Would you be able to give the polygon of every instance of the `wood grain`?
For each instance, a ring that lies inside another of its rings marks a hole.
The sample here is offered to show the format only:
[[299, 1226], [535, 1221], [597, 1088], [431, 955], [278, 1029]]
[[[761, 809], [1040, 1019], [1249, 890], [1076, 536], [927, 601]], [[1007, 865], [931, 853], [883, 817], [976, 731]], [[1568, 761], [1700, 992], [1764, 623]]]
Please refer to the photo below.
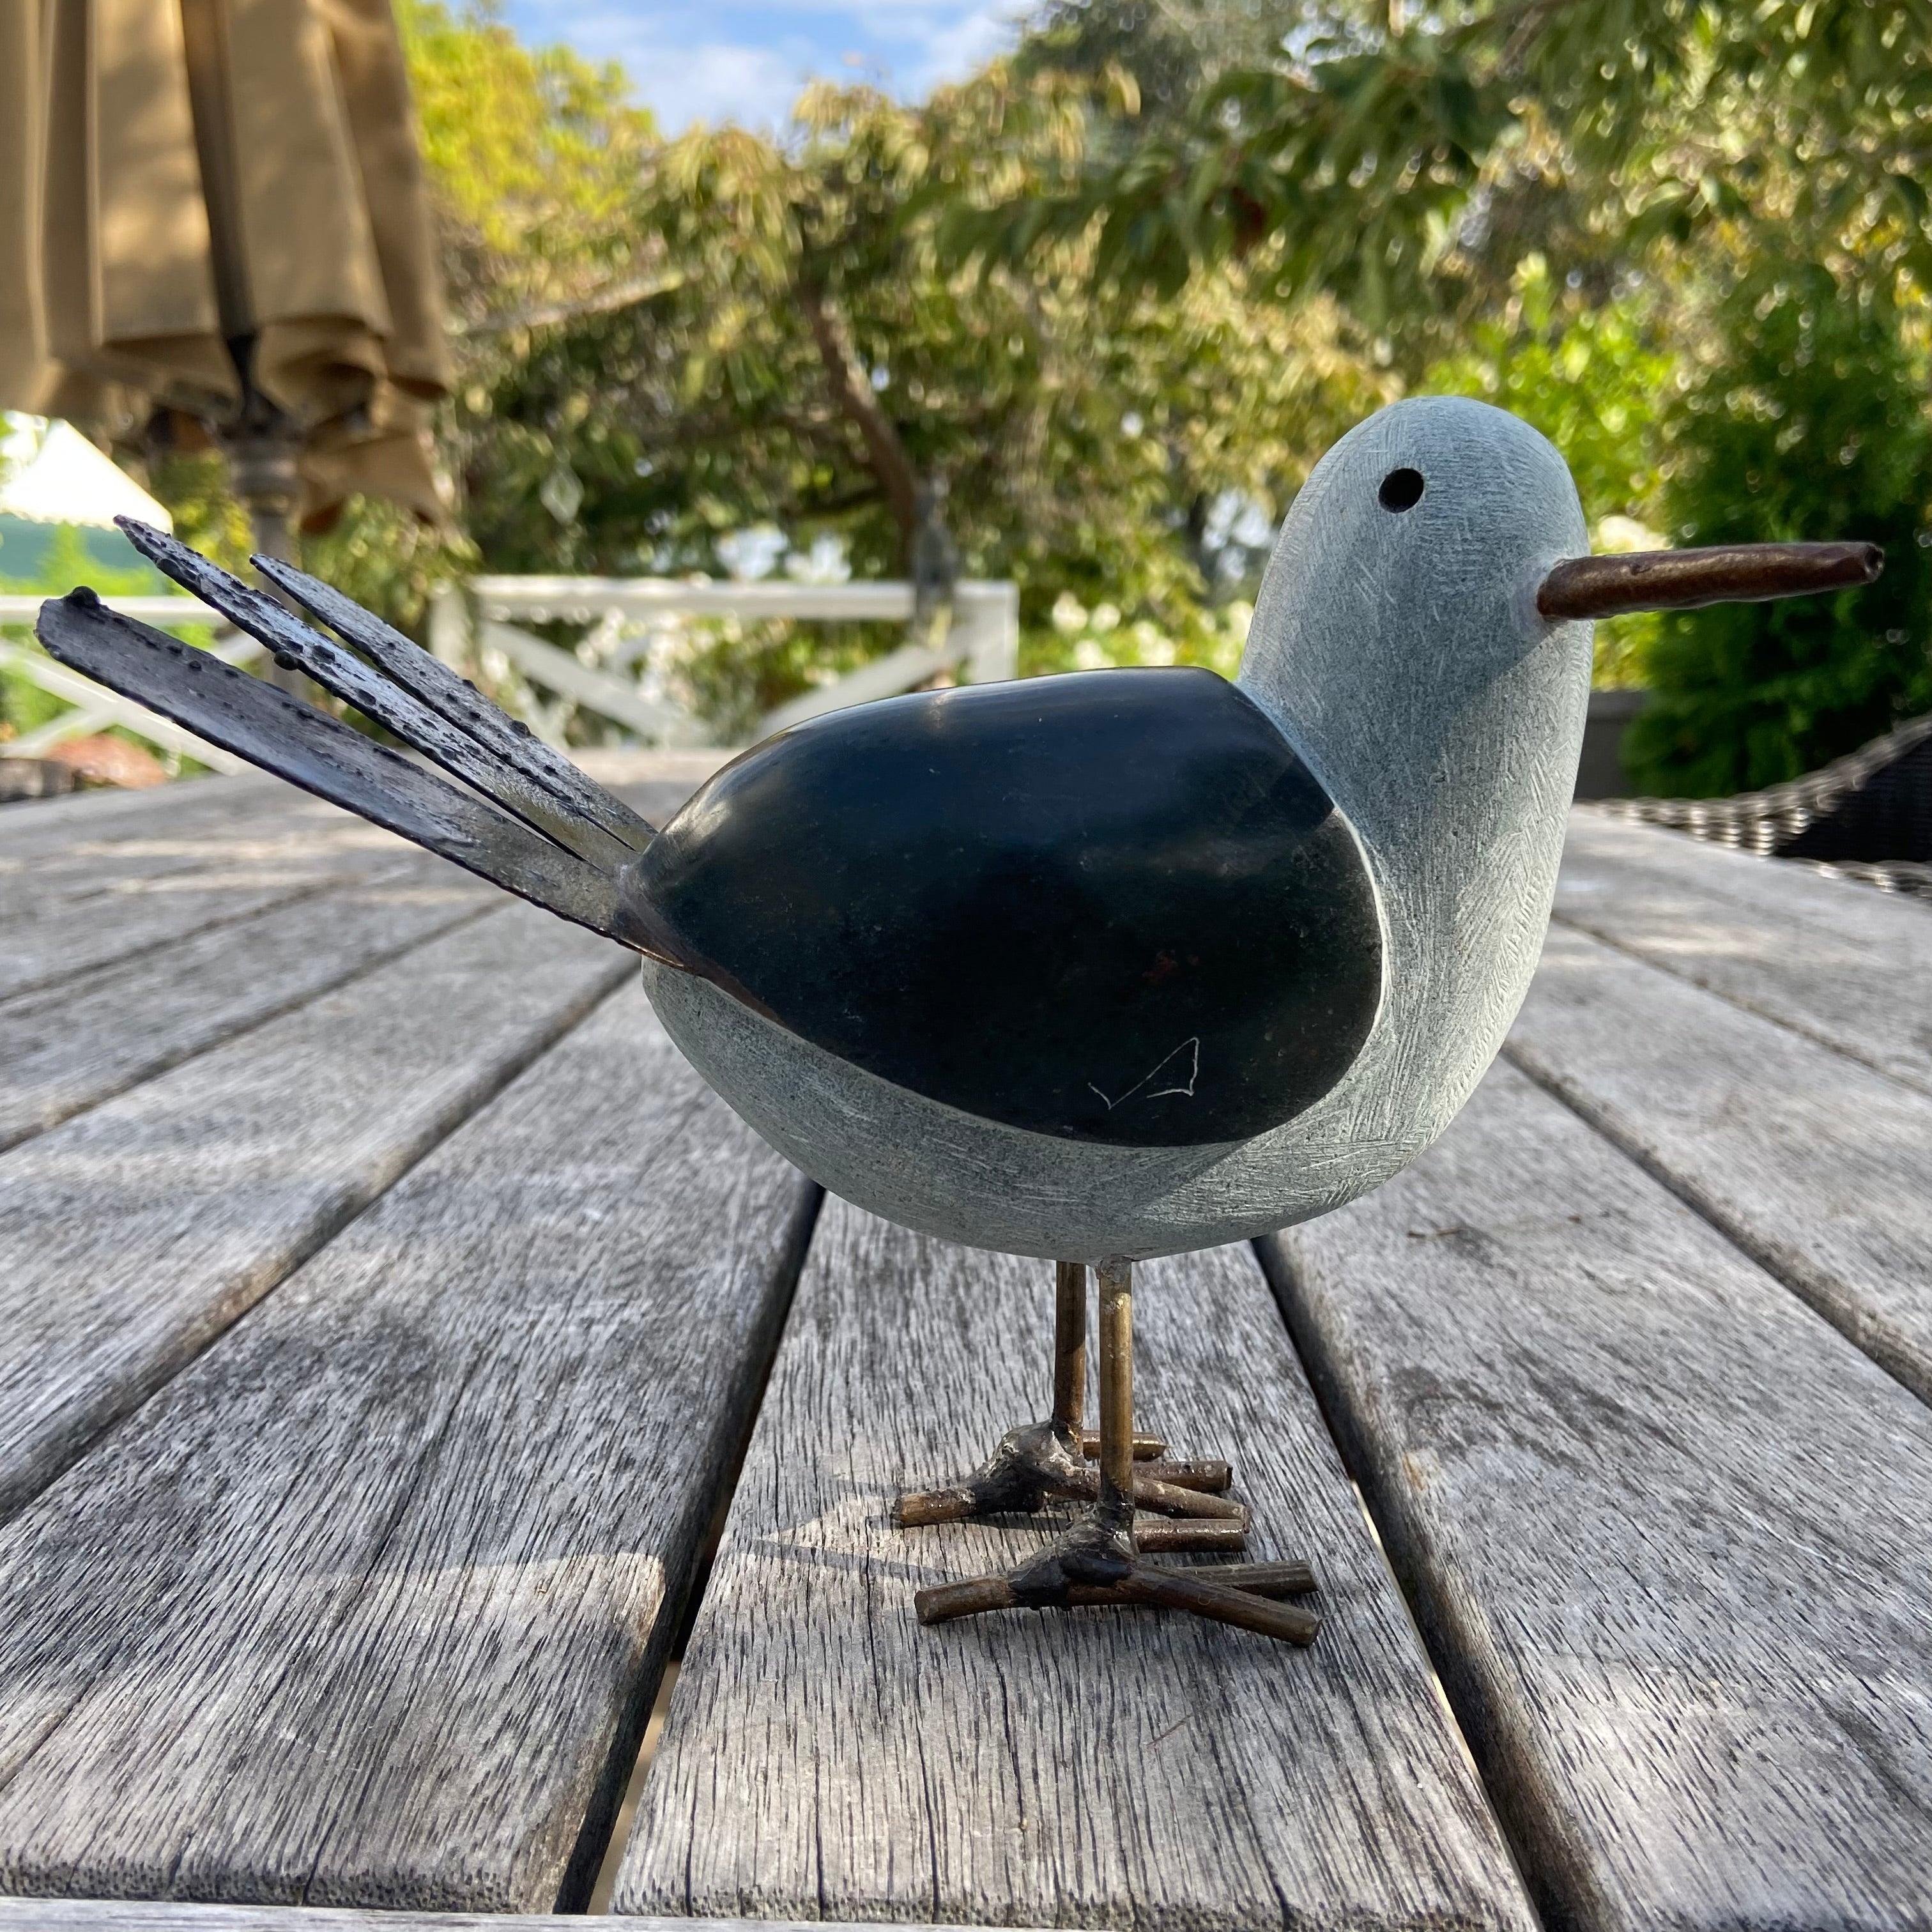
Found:
[[10, 1891], [496, 1910], [544, 1908], [586, 1887], [694, 1562], [746, 1422], [808, 1226], [812, 1191], [705, 1090], [664, 1039], [634, 986], [603, 1006], [0, 1534], [0, 1886]]
[[631, 970], [627, 954], [533, 910], [508, 906], [0, 1155], [0, 1516], [20, 1506], [111, 1423], [124, 1414], [578, 1019]]
[[1364, 1202], [1266, 1243], [1292, 1325], [1411, 1598], [1547, 1923], [1562, 1927], [1738, 1932], [1924, 1926], [1932, 1916], [1932, 1414], [1670, 1192], [1517, 1071], [1496, 1068], [1444, 1140], [1408, 1172]]
[[286, 789], [263, 775], [250, 773], [236, 776], [207, 776], [136, 792], [92, 789], [52, 800], [9, 806], [5, 818], [6, 838], [0, 850], [0, 881], [7, 881], [50, 860], [65, 857], [78, 839], [109, 840], [172, 826], [183, 829], [212, 818], [229, 818]]
[[[581, 1915], [488, 1914], [376, 1912], [322, 1907], [268, 1907], [160, 1901], [0, 1898], [0, 1932], [584, 1932]], [[806, 1932], [800, 1922], [698, 1920], [598, 1916], [595, 1924], [614, 1932]], [[908, 1928], [904, 1932], [947, 1932], [945, 1928]], [[809, 1932], [828, 1932], [824, 1922], [818, 1922]]]
[[1007, 1614], [926, 1630], [914, 1621], [915, 1587], [1006, 1566], [1039, 1546], [1041, 1525], [895, 1528], [887, 1512], [898, 1487], [959, 1473], [1009, 1424], [1045, 1412], [1050, 1390], [1051, 1268], [944, 1245], [827, 1202], [614, 1892], [617, 1910], [786, 1918], [1132, 1927], [1526, 1926], [1525, 1907], [1500, 1842], [1247, 1250], [1229, 1249], [1144, 1268], [1137, 1296], [1140, 1415], [1186, 1453], [1232, 1454], [1239, 1492], [1256, 1505], [1257, 1556], [1312, 1556], [1328, 1622], [1312, 1652], [1145, 1610]]
[[253, 917], [225, 923], [64, 982], [0, 1003], [0, 1150], [7, 1148], [288, 1010], [502, 902], [495, 894], [446, 864], [398, 860], [365, 883], [307, 894]]
[[392, 867], [409, 848], [391, 835], [333, 808], [291, 808], [276, 800], [256, 817], [220, 820], [204, 835], [152, 835], [98, 851], [90, 841], [74, 854], [74, 873], [64, 890], [32, 874], [16, 884], [17, 906], [0, 912], [0, 1000], [49, 985], [71, 986], [88, 971], [122, 960], [147, 957], [190, 934], [248, 917], [336, 883], [351, 881]]
[[1555, 904], [1558, 918], [1928, 1094], [1932, 1094], [1932, 908], [1793, 865], [1718, 848], [1669, 830], [1624, 823], [1585, 808], [1573, 811]]
[[[293, 903], [334, 885], [382, 877], [415, 851], [399, 838], [275, 779], [201, 781], [148, 794], [146, 812], [112, 794], [55, 802], [86, 806], [28, 836], [0, 842], [0, 1003], [38, 990], [62, 998], [100, 969], [159, 962], [168, 949]], [[614, 767], [626, 778], [622, 794], [662, 824], [725, 753], [633, 753]], [[470, 874], [447, 862], [428, 876], [476, 889]]]
[[26, 808], [9, 807], [0, 848], [0, 913], [12, 917], [61, 900], [100, 892], [113, 884], [155, 877], [220, 859], [224, 841], [238, 831], [276, 820], [290, 807], [294, 795], [278, 781], [223, 778], [149, 790], [134, 795], [93, 790], [48, 802], [64, 808], [61, 815], [36, 825], [18, 822]]
[[1508, 1057], [1636, 1158], [1925, 1401], [1932, 1402], [1932, 1098], [1576, 932], [1552, 932], [1538, 977], [1506, 1048]]

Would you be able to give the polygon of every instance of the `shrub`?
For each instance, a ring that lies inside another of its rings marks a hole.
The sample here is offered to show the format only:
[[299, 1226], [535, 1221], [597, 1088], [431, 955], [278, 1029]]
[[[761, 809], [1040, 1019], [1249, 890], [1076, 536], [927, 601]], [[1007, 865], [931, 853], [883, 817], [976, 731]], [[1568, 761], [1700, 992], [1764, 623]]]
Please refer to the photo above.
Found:
[[1932, 552], [1925, 519], [1932, 496], [1932, 428], [1924, 410], [1923, 380], [1890, 307], [1870, 292], [1842, 287], [1822, 267], [1773, 270], [1736, 288], [1721, 306], [1719, 356], [1677, 406], [1668, 428], [1675, 458], [1663, 503], [1672, 542], [1682, 545], [1845, 538], [1874, 541], [1886, 550], [1886, 574], [1874, 586], [1835, 596], [1676, 614], [1663, 620], [1648, 654], [1654, 701], [1626, 738], [1626, 762], [1640, 789], [1678, 796], [1712, 796], [1758, 788], [1804, 774], [1932, 705]]

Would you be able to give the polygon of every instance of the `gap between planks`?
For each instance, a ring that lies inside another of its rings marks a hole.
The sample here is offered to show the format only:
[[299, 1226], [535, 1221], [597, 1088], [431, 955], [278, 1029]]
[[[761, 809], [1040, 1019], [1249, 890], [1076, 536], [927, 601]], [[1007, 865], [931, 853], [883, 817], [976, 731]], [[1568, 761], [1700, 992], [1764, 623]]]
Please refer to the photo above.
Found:
[[668, 1041], [634, 984], [531, 1068], [0, 1536], [0, 1876], [14, 1888], [100, 1894], [163, 1889], [294, 1903], [527, 1911], [580, 1897], [604, 1840], [760, 1363], [775, 1343], [818, 1196], [710, 1094]]
[[0, 996], [10, 999], [47, 986], [71, 984], [81, 975], [148, 954], [196, 933], [235, 922], [339, 884], [351, 882], [389, 870], [412, 850], [406, 842], [333, 807], [282, 803], [248, 824], [214, 826], [207, 840], [179, 851], [160, 837], [76, 851], [66, 861], [82, 889], [62, 895], [50, 892], [40, 873], [16, 882], [10, 905], [0, 903]]
[[1800, 1923], [1820, 1932], [1924, 1923], [1928, 1904], [1924, 1819], [1932, 1814], [1932, 1577], [1922, 1539], [1932, 1501], [1932, 1416], [1906, 1392], [1562, 1102], [1509, 1066], [1498, 1067], [1436, 1148], [1366, 1201], [1261, 1244], [1291, 1330], [1370, 1508], [1546, 1922], [1590, 1932], [1769, 1932]]
[[[22, 1240], [32, 1246], [33, 1178], [47, 1166], [28, 1164], [21, 1143], [51, 1132], [62, 1137], [48, 1152], [57, 1171], [61, 1153], [71, 1148], [75, 1168], [101, 1162], [166, 1161], [168, 1139], [182, 1138], [182, 1120], [213, 1103], [196, 1091], [213, 1072], [233, 1076], [226, 1099], [242, 1124], [268, 1126], [270, 1144], [254, 1171], [244, 1167], [228, 1176], [230, 1197], [244, 1196], [251, 1181], [268, 1182], [275, 1154], [296, 1153], [300, 1136], [286, 1124], [262, 1118], [314, 1102], [317, 1090], [343, 1104], [321, 1122], [321, 1138], [332, 1129], [352, 1139], [368, 1139], [368, 1096], [380, 1094], [394, 1067], [415, 1065], [421, 1081], [400, 1108], [392, 1146], [320, 1202], [311, 1200], [291, 1231], [288, 1186], [268, 1203], [268, 1252], [230, 1254], [225, 1277], [220, 1265], [193, 1309], [166, 1309], [171, 1288], [176, 1302], [198, 1299], [179, 1277], [193, 1264], [178, 1251], [186, 1226], [155, 1261], [162, 1274], [136, 1288], [131, 1336], [100, 1306], [101, 1276], [111, 1280], [115, 1264], [104, 1257], [83, 1292], [112, 1334], [103, 1352], [121, 1366], [92, 1379], [113, 1387], [58, 1390], [52, 1407], [66, 1412], [49, 1432], [46, 1413], [39, 1418], [40, 1432], [64, 1438], [22, 1448], [36, 1420], [0, 1400], [0, 1522], [103, 1430], [115, 1423], [363, 1208], [402, 1171], [586, 1012], [623, 977], [630, 956], [500, 897], [458, 868], [430, 858], [347, 813], [274, 781], [249, 777], [193, 782], [154, 796], [54, 800], [30, 813], [31, 825], [10, 818], [5, 824], [21, 832], [0, 857], [0, 890], [44, 879], [49, 872], [80, 881], [90, 908], [82, 923], [93, 923], [116, 882], [139, 886], [160, 873], [163, 888], [231, 892], [266, 864], [269, 874], [292, 868], [298, 881], [292, 888], [268, 877], [245, 909], [208, 920], [205, 904], [194, 919], [176, 916], [81, 947], [80, 999], [127, 984], [128, 1005], [68, 1052], [56, 1041], [38, 1057], [16, 1037], [4, 1064], [6, 1074], [41, 1079], [38, 1090], [0, 1094], [0, 1186], [20, 1190], [0, 1220], [0, 1260], [16, 1263], [0, 1280], [0, 1316], [6, 1313], [10, 1280], [14, 1300], [38, 1304], [13, 1324], [16, 1345], [60, 1298], [64, 1276], [51, 1256], [20, 1252]], [[279, 1000], [242, 975], [226, 1018], [191, 996], [162, 1027], [175, 1026], [174, 1040], [145, 1057], [136, 1039], [142, 1018], [170, 1004], [166, 992], [142, 992], [140, 976], [159, 950], [177, 968], [209, 949], [232, 981], [238, 962], [230, 954], [299, 930], [315, 916], [316, 904], [353, 906], [364, 888], [382, 896], [385, 882], [419, 878], [421, 891], [434, 896], [468, 895], [494, 911], [479, 919], [465, 912], [401, 947], [383, 946], [381, 912], [369, 916], [347, 945], [366, 961], [346, 975], [314, 972], [312, 961], [296, 971], [312, 982], [298, 1001]], [[407, 999], [410, 988], [396, 978], [411, 962], [428, 970], [420, 1000], [432, 1044], [430, 1064], [424, 1064], [418, 1040], [406, 1037], [394, 1059], [371, 1047], [362, 988], [375, 978], [388, 996], [377, 1004], [377, 1017]], [[623, 793], [656, 820], [676, 810], [695, 782], [728, 754], [632, 760]], [[512, 932], [503, 999], [492, 998], [486, 960], [480, 973], [451, 960], [455, 977], [437, 970], [452, 943], [462, 946], [464, 929], [484, 949]], [[0, 1001], [0, 1040], [10, 1021], [29, 1024], [43, 1005], [44, 980], [16, 970], [10, 986], [4, 957], [0, 957], [0, 986], [9, 986], [10, 997]], [[339, 1078], [305, 1084], [301, 1066], [328, 1060], [326, 1029], [332, 1020], [338, 1030], [338, 1058], [368, 1062], [353, 1069], [367, 1082], [362, 1091]], [[434, 1064], [434, 1036], [440, 1027], [451, 1035], [444, 1054], [459, 1072], [479, 1058], [466, 1100], [452, 1114], [447, 1066]], [[532, 974], [538, 981], [550, 975], [562, 1001], [554, 1028], [531, 1034]], [[136, 1247], [166, 1208], [149, 1190], [120, 1230]], [[182, 1207], [206, 1211], [209, 1206], [205, 1156], [176, 1190]], [[526, 1050], [493, 1060], [491, 1044], [507, 1030], [526, 1034]], [[89, 1368], [71, 1361], [62, 1370], [57, 1351], [40, 1350], [50, 1372], [86, 1381]], [[443, 1100], [441, 1116], [427, 1123], [420, 1118], [422, 1088]], [[73, 1186], [56, 1186], [56, 1214], [83, 1207]], [[579, 978], [584, 962], [600, 958], [604, 977], [589, 989]], [[9, 1376], [6, 1346], [0, 1343], [0, 1397], [19, 1375]], [[55, 947], [64, 980], [75, 978], [75, 954]], [[248, 1079], [245, 1058], [257, 1050], [268, 1058], [257, 1078]], [[148, 1336], [148, 1356], [130, 1372], [128, 1357], [139, 1354], [144, 1325]], [[314, 1041], [305, 1013], [322, 1022], [326, 1036]], [[156, 1302], [164, 1304], [161, 1337], [154, 1336]], [[152, 1100], [160, 1102], [138, 1124], [132, 1117]], [[314, 876], [318, 859], [335, 868]], [[242, 1101], [236, 1106], [232, 1080], [240, 1081]], [[48, 1390], [36, 1391], [45, 1412]], [[184, 1036], [201, 1037], [184, 1052]], [[118, 1052], [124, 1078], [113, 1069]], [[454, 1013], [442, 1010], [453, 996]]]
[[528, 907], [510, 904], [9, 1150], [0, 1162], [0, 1518], [18, 1508], [169, 1378], [604, 1000], [632, 971], [630, 955]]
[[400, 863], [364, 882], [325, 887], [187, 934], [132, 960], [118, 961], [82, 975], [76, 985], [47, 987], [0, 1002], [0, 1152], [286, 1015], [482, 918], [501, 902], [434, 861]]
[[1052, 1520], [903, 1531], [890, 1517], [896, 1489], [960, 1474], [1005, 1426], [1046, 1405], [1051, 1268], [928, 1240], [827, 1201], [614, 1892], [621, 1911], [1168, 1928], [1460, 1926], [1527, 1928], [1532, 1922], [1506, 1850], [1247, 1248], [1144, 1264], [1138, 1283], [1139, 1415], [1186, 1454], [1228, 1454], [1256, 1513], [1256, 1555], [1312, 1556], [1329, 1619], [1312, 1651], [1145, 1611], [1016, 1613], [928, 1630], [915, 1623], [910, 1596], [918, 1584], [1005, 1566], [1036, 1547]]
[[1627, 824], [1581, 807], [1572, 811], [1552, 912], [1553, 920], [1914, 1089], [1932, 1095], [1932, 1033], [1924, 1018], [1932, 996], [1932, 910], [1906, 897], [1880, 894], [1859, 884], [1701, 842], [1677, 832]]
[[[1585, 853], [1558, 897], [1634, 872], [1640, 883], [1603, 891], [1594, 923], [1552, 925], [1536, 976], [1504, 1056], [1664, 1184], [1919, 1397], [1932, 1404], [1932, 1096], [1912, 1076], [1910, 1058], [1932, 1005], [1932, 920], [1842, 881], [1771, 877], [1772, 862], [1723, 854], [1729, 865], [1708, 866], [1702, 848], [1666, 855], [1686, 878], [1712, 872], [1732, 896], [1712, 896], [1708, 930], [1698, 926], [1694, 908], [1668, 898], [1669, 928], [1653, 904], [1649, 940], [1635, 948], [1611, 936], [1617, 914], [1642, 892], [1642, 868], [1611, 839]], [[1814, 929], [1832, 910], [1846, 912], [1861, 949], [1878, 949], [1882, 971], [1861, 992], [1832, 956], [1844, 940]], [[1740, 908], [1736, 895], [1748, 886], [1774, 908], [1794, 898], [1802, 916], [1776, 927], [1755, 902]], [[1844, 1004], [1801, 1026], [1790, 1008], [1837, 992]], [[1878, 1012], [1872, 995], [1879, 980], [1891, 985], [1890, 1006]], [[1687, 971], [1672, 950], [1704, 963]], [[1665, 884], [1680, 894], [1689, 888], [1675, 873]]]
[[[236, 1906], [176, 1901], [0, 1898], [0, 1932], [586, 1932], [583, 1915], [518, 1913], [447, 1913], [313, 1907]], [[612, 1932], [862, 1932], [860, 1927], [827, 1922], [650, 1918], [602, 1915], [596, 1924]], [[896, 1932], [967, 1932], [964, 1928], [905, 1925]]]

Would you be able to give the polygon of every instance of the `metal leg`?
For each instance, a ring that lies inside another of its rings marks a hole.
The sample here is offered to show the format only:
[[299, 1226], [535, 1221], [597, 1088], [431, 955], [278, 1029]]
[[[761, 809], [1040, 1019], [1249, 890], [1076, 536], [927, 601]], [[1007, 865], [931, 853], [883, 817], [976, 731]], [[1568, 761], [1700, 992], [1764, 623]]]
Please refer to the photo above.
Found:
[[[1246, 1522], [1243, 1506], [1174, 1487], [1171, 1492], [1205, 1515], [1216, 1509], [1240, 1510], [1240, 1521], [1142, 1522], [1136, 1514], [1152, 1489], [1170, 1489], [1135, 1469], [1131, 1263], [1118, 1258], [1099, 1263], [1100, 1395], [1097, 1471], [1090, 1478], [1091, 1504], [1082, 1519], [1028, 1564], [1010, 1573], [918, 1592], [914, 1604], [920, 1622], [931, 1625], [993, 1610], [1144, 1604], [1172, 1609], [1300, 1646], [1313, 1642], [1321, 1618], [1300, 1605], [1278, 1600], [1314, 1589], [1313, 1573], [1304, 1564], [1242, 1564], [1183, 1570], [1166, 1569], [1142, 1560], [1150, 1548], [1239, 1547]], [[1068, 1264], [1062, 1264], [1053, 1422], [1041, 1426], [1059, 1446], [1072, 1436], [1080, 1397], [1068, 1392], [1084, 1384], [1068, 1366], [1076, 1349], [1084, 1371], [1084, 1294], [1079, 1295], [1078, 1342], [1069, 1317]]]
[[[1057, 1262], [1052, 1414], [1048, 1421], [1021, 1426], [1003, 1436], [986, 1462], [960, 1483], [938, 1490], [903, 1494], [897, 1501], [896, 1517], [902, 1527], [916, 1527], [998, 1515], [1033, 1514], [1052, 1498], [1091, 1501], [1099, 1495], [1099, 1477], [1088, 1460], [1097, 1453], [1099, 1437], [1084, 1430], [1088, 1336], [1087, 1267], [1078, 1262]], [[1163, 1540], [1160, 1547], [1238, 1548], [1249, 1520], [1246, 1506], [1226, 1497], [1232, 1474], [1225, 1461], [1160, 1462], [1166, 1445], [1154, 1437], [1133, 1437], [1134, 1455], [1150, 1465], [1132, 1472], [1130, 1487], [1141, 1509], [1211, 1525], [1202, 1542]]]
[[1056, 1308], [1052, 1421], [1057, 1431], [1076, 1444], [1083, 1440], [1087, 1366], [1087, 1318], [1086, 1268], [1081, 1262], [1062, 1261], [1056, 1263]]
[[1131, 1550], [1134, 1508], [1132, 1353], [1131, 1263], [1117, 1258], [1101, 1262], [1098, 1268], [1100, 1342], [1099, 1492], [1094, 1520], [1110, 1530], [1125, 1534]]

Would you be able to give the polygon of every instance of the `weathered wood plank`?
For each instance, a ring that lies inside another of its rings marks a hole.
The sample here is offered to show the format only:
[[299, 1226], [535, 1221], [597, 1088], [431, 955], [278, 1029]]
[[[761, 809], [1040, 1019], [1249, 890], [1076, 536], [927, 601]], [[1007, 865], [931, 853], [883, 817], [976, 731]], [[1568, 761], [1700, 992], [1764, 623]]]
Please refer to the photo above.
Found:
[[[37, 826], [18, 824], [16, 815], [26, 808], [11, 806], [0, 822], [0, 912], [11, 916], [63, 898], [98, 893], [115, 883], [157, 876], [220, 857], [223, 841], [236, 831], [272, 820], [304, 797], [284, 785], [263, 780], [224, 778], [128, 794], [94, 792], [48, 802], [72, 808], [70, 817]], [[312, 801], [318, 812], [334, 810]]]
[[1048, 1396], [1052, 1276], [1046, 1265], [949, 1247], [830, 1202], [812, 1250], [614, 1892], [618, 1911], [1159, 1928], [1526, 1925], [1525, 1906], [1496, 1832], [1246, 1249], [1148, 1265], [1138, 1296], [1141, 1414], [1188, 1453], [1229, 1453], [1257, 1517], [1257, 1556], [1312, 1555], [1329, 1620], [1312, 1652], [1214, 1626], [1135, 1611], [1006, 1616], [926, 1630], [914, 1620], [915, 1586], [1006, 1566], [1038, 1544], [1040, 1526], [897, 1530], [887, 1516], [897, 1487], [961, 1472], [1008, 1425], [1043, 1411]]
[[202, 778], [136, 792], [104, 790], [86, 790], [56, 799], [11, 805], [0, 822], [0, 882], [65, 852], [78, 841], [102, 841], [175, 825], [190, 826], [206, 815], [225, 816], [275, 794], [280, 782], [250, 775]]
[[190, 934], [244, 919], [318, 890], [387, 871], [411, 850], [404, 842], [346, 813], [318, 806], [313, 812], [278, 806], [248, 822], [228, 821], [203, 838], [143, 838], [117, 852], [78, 854], [72, 890], [43, 898], [32, 877], [17, 883], [22, 908], [0, 914], [0, 1000], [50, 985], [70, 985], [88, 970], [151, 953]]
[[[39, 988], [68, 988], [86, 973], [146, 958], [198, 933], [248, 919], [338, 883], [374, 876], [413, 852], [404, 842], [278, 781], [196, 783], [155, 795], [152, 813], [110, 808], [127, 802], [102, 797], [98, 811], [36, 838], [0, 839], [0, 1002]], [[725, 753], [634, 753], [613, 766], [633, 804], [661, 824]], [[452, 865], [443, 868], [452, 881], [470, 878]], [[181, 794], [190, 802], [164, 809]]]
[[[582, 1915], [437, 1913], [354, 1910], [337, 1908], [232, 1906], [167, 1901], [0, 1898], [0, 1932], [584, 1932]], [[856, 1928], [828, 1928], [825, 1922], [729, 1921], [598, 1916], [593, 1923], [612, 1932], [856, 1932]], [[908, 1927], [902, 1932], [955, 1932], [955, 1928]]]
[[1372, 1197], [1270, 1242], [1285, 1303], [1547, 1922], [1570, 1928], [1739, 1931], [1923, 1926], [1932, 1907], [1927, 1820], [1932, 1816], [1932, 1414], [1672, 1195], [1514, 1068], [1499, 1066], [1437, 1148]]
[[225, 923], [92, 973], [0, 1003], [0, 1150], [8, 1148], [407, 950], [502, 901], [456, 868], [432, 860], [403, 859], [364, 884], [310, 893], [248, 920]]
[[20, 1506], [110, 1424], [127, 1412], [572, 1024], [628, 973], [629, 955], [529, 908], [508, 906], [0, 1155], [0, 1515]]
[[1696, 842], [1681, 833], [1622, 822], [1587, 810], [1573, 811], [1555, 904], [1558, 919], [1918, 1088], [1932, 1094], [1932, 914], [1924, 904], [1794, 865], [1755, 858]]
[[[282, 814], [297, 814], [322, 825], [351, 817], [267, 775], [202, 778], [136, 794], [102, 790], [10, 806], [0, 820], [0, 911], [18, 912], [50, 901], [69, 888], [90, 893], [105, 890], [111, 880], [146, 875], [175, 861], [188, 866], [220, 858], [229, 834]], [[725, 750], [590, 751], [574, 756], [587, 772], [625, 796], [655, 823], [669, 816], [694, 787], [733, 754]]]
[[1580, 933], [1558, 928], [1551, 932], [1538, 977], [1507, 1047], [1508, 1057], [1617, 1142], [1924, 1400], [1932, 1403], [1932, 1098]]
[[8, 1890], [489, 1910], [544, 1908], [586, 1887], [688, 1580], [746, 1423], [809, 1224], [812, 1190], [701, 1087], [632, 988], [609, 1001], [0, 1534], [0, 1882]]
[[[220, 860], [232, 836], [290, 816], [317, 826], [356, 822], [348, 814], [272, 777], [251, 773], [237, 777], [200, 779], [136, 794], [103, 790], [10, 806], [0, 819], [0, 913], [19, 916], [74, 893], [92, 896], [134, 880]], [[580, 764], [656, 823], [668, 817], [695, 786], [732, 754], [725, 751], [632, 751], [581, 754]]]

